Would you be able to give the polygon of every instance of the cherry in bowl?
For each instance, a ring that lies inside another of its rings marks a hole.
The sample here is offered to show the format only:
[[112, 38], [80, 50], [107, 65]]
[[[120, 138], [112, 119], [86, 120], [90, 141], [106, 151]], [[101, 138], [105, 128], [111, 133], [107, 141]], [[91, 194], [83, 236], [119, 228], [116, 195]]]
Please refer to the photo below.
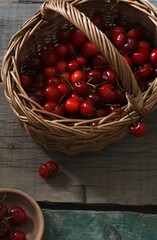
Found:
[[[28, 194], [18, 189], [10, 188], [0, 188], [0, 196], [1, 204], [2, 206], [4, 201], [4, 204], [8, 210], [4, 209], [4, 216], [0, 221], [1, 225], [1, 229], [0, 230], [3, 230], [4, 227], [10, 237], [9, 239], [21, 239], [40, 240], [43, 238], [44, 228], [44, 218], [41, 210], [37, 202]], [[0, 232], [2, 232], [3, 235], [3, 231]]]

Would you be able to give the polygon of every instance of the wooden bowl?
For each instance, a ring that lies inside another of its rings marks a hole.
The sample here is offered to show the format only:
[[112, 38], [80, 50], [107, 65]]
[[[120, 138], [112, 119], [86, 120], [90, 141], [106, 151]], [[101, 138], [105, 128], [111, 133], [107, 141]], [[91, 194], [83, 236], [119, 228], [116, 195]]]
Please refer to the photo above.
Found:
[[27, 240], [41, 240], [43, 236], [44, 228], [44, 220], [42, 212], [38, 204], [37, 203], [31, 196], [24, 192], [18, 189], [8, 188], [0, 188], [0, 199], [2, 199], [6, 193], [6, 204], [8, 208], [10, 208], [18, 205], [24, 209], [27, 215], [27, 220], [23, 223], [21, 225], [17, 225], [16, 229], [18, 229], [25, 232]]

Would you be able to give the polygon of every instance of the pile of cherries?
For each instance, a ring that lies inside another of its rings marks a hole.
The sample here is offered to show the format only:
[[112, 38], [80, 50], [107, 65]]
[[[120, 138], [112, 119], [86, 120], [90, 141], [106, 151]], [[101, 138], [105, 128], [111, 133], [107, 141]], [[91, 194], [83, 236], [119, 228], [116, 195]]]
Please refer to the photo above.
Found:
[[[112, 66], [107, 61], [106, 57], [102, 55], [96, 46], [88, 39], [86, 35], [74, 26], [72, 29], [61, 29], [56, 35], [56, 39], [42, 44], [41, 46], [37, 46], [35, 39], [36, 52], [29, 55], [25, 60], [21, 67], [20, 81], [23, 88], [31, 99], [43, 107], [44, 110], [63, 117], [74, 119], [93, 119], [99, 117], [103, 117], [107, 116], [118, 109], [127, 104], [124, 90], [120, 80]], [[121, 19], [117, 18], [111, 23], [106, 23], [103, 15], [96, 13], [91, 17], [91, 21], [106, 35], [121, 54], [129, 65], [142, 92], [148, 89], [148, 88], [157, 75], [157, 48], [153, 47], [146, 34], [144, 29], [139, 23], [129, 27], [125, 24], [122, 24]]]
[[6, 195], [4, 195], [4, 196], [0, 201], [0, 240], [26, 240], [26, 236], [24, 232], [18, 229], [20, 225], [24, 223], [26, 221], [27, 217], [25, 210], [20, 206], [14, 206], [10, 208], [9, 209], [6, 203]]

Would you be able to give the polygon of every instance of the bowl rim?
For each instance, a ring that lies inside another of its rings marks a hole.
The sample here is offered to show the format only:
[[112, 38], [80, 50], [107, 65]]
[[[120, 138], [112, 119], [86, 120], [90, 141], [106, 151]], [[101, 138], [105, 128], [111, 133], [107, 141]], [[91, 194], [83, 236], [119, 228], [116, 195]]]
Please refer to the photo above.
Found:
[[7, 192], [5, 193], [9, 192], [7, 193], [13, 193], [21, 196], [22, 197], [26, 198], [34, 207], [36, 211], [38, 222], [38, 224], [40, 227], [34, 240], [42, 240], [42, 239], [44, 232], [44, 219], [41, 209], [36, 201], [27, 193], [19, 189], [15, 188], [0, 188], [0, 193]]

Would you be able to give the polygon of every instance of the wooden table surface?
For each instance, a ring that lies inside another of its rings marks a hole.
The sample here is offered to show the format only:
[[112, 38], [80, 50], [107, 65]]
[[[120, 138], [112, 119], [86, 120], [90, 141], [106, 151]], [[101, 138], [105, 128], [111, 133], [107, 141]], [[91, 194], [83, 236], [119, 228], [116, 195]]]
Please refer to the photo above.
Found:
[[[42, 201], [46, 200], [52, 202], [89, 203], [122, 204], [141, 205], [157, 205], [157, 112], [156, 110], [146, 122], [148, 126], [148, 133], [142, 138], [135, 138], [128, 135], [121, 142], [111, 145], [102, 151], [97, 153], [81, 154], [73, 156], [69, 156], [62, 153], [47, 152], [30, 138], [19, 125], [14, 118], [12, 111], [4, 95], [2, 84], [0, 81], [0, 188], [5, 187], [18, 188], [28, 193], [38, 201]], [[33, 0], [22, 1], [14, 0], [12, 2], [8, 0], [0, 0], [0, 63], [1, 63], [5, 49], [11, 36], [15, 33], [25, 20], [34, 15], [43, 1]], [[38, 168], [43, 162], [52, 159], [58, 162], [61, 168], [61, 174], [46, 183], [38, 174]]]

